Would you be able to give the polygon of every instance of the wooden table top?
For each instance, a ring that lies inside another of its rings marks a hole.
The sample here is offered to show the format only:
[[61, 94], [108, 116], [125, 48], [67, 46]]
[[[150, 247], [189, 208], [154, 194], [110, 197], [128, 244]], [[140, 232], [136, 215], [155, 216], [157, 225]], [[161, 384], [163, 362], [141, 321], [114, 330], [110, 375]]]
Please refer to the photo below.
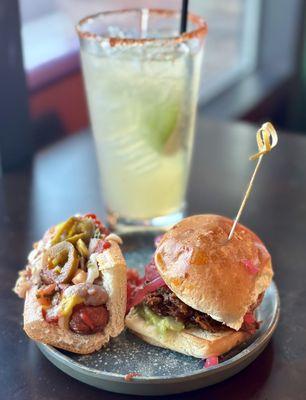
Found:
[[[100, 391], [70, 378], [50, 364], [22, 331], [22, 301], [11, 292], [18, 270], [22, 268], [33, 241], [37, 240], [48, 227], [76, 212], [94, 212], [103, 216], [103, 203], [99, 192], [97, 171], [91, 137], [86, 132], [62, 141], [37, 154], [31, 167], [4, 175], [1, 179], [0, 196], [0, 252], [1, 256], [0, 279], [0, 354], [1, 358], [0, 379], [0, 398], [13, 400], [92, 399], [120, 399], [125, 396]], [[263, 353], [245, 370], [223, 383], [185, 395], [176, 395], [178, 399], [192, 398], [197, 399], [279, 399], [306, 399], [306, 146], [306, 137], [289, 134], [280, 136], [278, 147], [264, 160], [242, 222], [258, 233], [271, 252], [275, 271], [275, 280], [280, 290], [281, 302], [281, 320], [271, 342]], [[254, 164], [248, 161], [248, 156], [256, 151], [255, 128], [249, 125], [208, 122], [199, 117], [193, 165], [188, 194], [188, 214], [209, 212], [234, 216], [239, 206], [242, 195]]]

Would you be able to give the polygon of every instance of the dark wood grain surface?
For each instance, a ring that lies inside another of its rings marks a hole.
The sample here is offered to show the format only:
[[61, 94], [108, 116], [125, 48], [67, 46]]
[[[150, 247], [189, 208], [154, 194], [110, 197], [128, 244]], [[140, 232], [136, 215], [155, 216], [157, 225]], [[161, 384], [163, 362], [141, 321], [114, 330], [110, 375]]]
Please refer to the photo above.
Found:
[[[18, 269], [23, 267], [32, 242], [40, 238], [45, 229], [75, 212], [94, 211], [103, 216], [103, 202], [99, 192], [97, 171], [91, 138], [86, 132], [52, 146], [37, 155], [31, 167], [1, 177], [0, 206], [0, 358], [0, 399], [19, 400], [121, 399], [125, 396], [100, 391], [74, 380], [58, 370], [43, 357], [33, 342], [28, 339], [22, 330], [22, 302], [11, 292]], [[274, 399], [281, 400], [306, 398], [306, 210], [306, 138], [289, 134], [281, 135], [278, 147], [265, 159], [242, 222], [257, 232], [266, 243], [272, 254], [275, 271], [275, 279], [280, 290], [281, 300], [281, 321], [272, 341], [260, 357], [245, 370], [234, 377], [218, 385], [188, 394], [175, 396], [179, 399]], [[256, 151], [255, 128], [244, 124], [223, 124], [204, 121], [200, 117], [188, 196], [190, 213], [211, 212], [234, 216], [253, 166], [247, 157]]]

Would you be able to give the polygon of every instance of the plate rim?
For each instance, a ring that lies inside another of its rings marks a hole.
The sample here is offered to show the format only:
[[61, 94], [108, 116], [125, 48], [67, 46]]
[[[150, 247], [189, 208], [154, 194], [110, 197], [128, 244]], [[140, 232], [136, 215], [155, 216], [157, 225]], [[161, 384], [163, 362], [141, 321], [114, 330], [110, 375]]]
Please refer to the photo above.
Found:
[[59, 350], [51, 346], [42, 343], [36, 342], [37, 346], [49, 360], [48, 356], [52, 356], [67, 367], [82, 374], [92, 377], [113, 382], [121, 382], [123, 381], [128, 384], [141, 384], [146, 383], [150, 384], [169, 383], [175, 383], [182, 380], [188, 381], [196, 379], [202, 376], [208, 377], [217, 372], [225, 371], [232, 368], [236, 365], [239, 364], [258, 348], [263, 348], [268, 343], [278, 324], [280, 313], [280, 301], [279, 292], [276, 284], [273, 279], [269, 287], [274, 293], [274, 298], [275, 302], [273, 308], [273, 317], [266, 330], [253, 341], [244, 349], [234, 356], [218, 365], [206, 369], [204, 368], [200, 368], [189, 373], [173, 376], [136, 376], [130, 381], [125, 380], [126, 375], [111, 372], [103, 371], [83, 365], [72, 359], [68, 356], [64, 354]]

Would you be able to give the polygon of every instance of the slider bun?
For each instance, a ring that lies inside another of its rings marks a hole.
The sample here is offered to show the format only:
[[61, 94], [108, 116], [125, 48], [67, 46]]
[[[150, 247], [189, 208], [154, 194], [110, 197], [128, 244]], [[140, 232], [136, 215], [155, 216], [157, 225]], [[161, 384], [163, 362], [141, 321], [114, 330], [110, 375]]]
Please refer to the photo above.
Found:
[[199, 329], [185, 329], [179, 332], [169, 331], [164, 335], [160, 335], [156, 330], [154, 325], [149, 324], [132, 309], [126, 318], [126, 326], [144, 341], [152, 345], [169, 349], [184, 354], [198, 358], [207, 358], [211, 356], [218, 356], [227, 352], [241, 343], [245, 342], [250, 336], [250, 334], [241, 331], [237, 332], [230, 330], [218, 333], [212, 333]]
[[[155, 260], [158, 271], [165, 282], [178, 298], [191, 307], [209, 315], [214, 319], [223, 323], [236, 330], [240, 329], [245, 314], [251, 305], [255, 303], [259, 295], [265, 291], [270, 284], [273, 274], [270, 254], [261, 241], [251, 230], [238, 223], [231, 241], [226, 241], [233, 222], [231, 219], [217, 215], [205, 214], [188, 217], [184, 219], [167, 232], [164, 235], [155, 253]], [[243, 260], [250, 260], [259, 270], [257, 274], [251, 274]]]
[[60, 328], [57, 324], [47, 323], [44, 319], [42, 313], [42, 308], [36, 298], [36, 293], [37, 287], [31, 288], [26, 295], [24, 310], [24, 329], [28, 336], [37, 341], [75, 353], [84, 354], [88, 354], [100, 349], [108, 342], [110, 338], [118, 336], [124, 328], [124, 318], [126, 307], [126, 265], [120, 249], [116, 242], [110, 240], [112, 246], [96, 257], [103, 276], [103, 285], [108, 295], [108, 302], [105, 304], [109, 312], [109, 321], [103, 332], [87, 335], [81, 335], [73, 332], [69, 329]]

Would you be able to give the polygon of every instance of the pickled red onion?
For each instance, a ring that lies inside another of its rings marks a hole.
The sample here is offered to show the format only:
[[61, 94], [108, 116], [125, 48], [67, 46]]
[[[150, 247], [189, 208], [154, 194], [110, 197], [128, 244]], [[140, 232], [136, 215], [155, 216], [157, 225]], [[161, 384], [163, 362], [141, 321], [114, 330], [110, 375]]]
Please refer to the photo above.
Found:
[[144, 282], [144, 278], [140, 278], [139, 274], [137, 270], [132, 268], [128, 268], [127, 271], [127, 279], [128, 283], [132, 286], [139, 286]]
[[253, 314], [251, 312], [247, 312], [244, 317], [244, 322], [249, 325], [250, 325], [256, 322], [256, 319], [255, 319]]
[[204, 364], [204, 368], [209, 368], [213, 366], [215, 366], [219, 364], [219, 360], [217, 356], [211, 356], [206, 359]]
[[152, 259], [149, 264], [146, 265], [145, 270], [145, 280], [147, 281], [151, 281], [160, 276], [153, 259]]
[[154, 262], [153, 257], [147, 266], [146, 264], [145, 270], [145, 274], [143, 278], [140, 277], [137, 271], [132, 269], [128, 269], [127, 274], [127, 312], [133, 307], [139, 304], [143, 301], [145, 297], [148, 293], [153, 292], [165, 285], [165, 281], [161, 278]]
[[141, 376], [141, 374], [134, 372], [126, 374], [124, 378], [126, 382], [128, 382], [132, 381], [134, 377]]
[[252, 275], [256, 275], [259, 271], [258, 265], [257, 267], [253, 262], [253, 261], [247, 259], [243, 259], [242, 262], [246, 268], [248, 272]]
[[157, 236], [154, 240], [155, 247], [159, 247], [158, 246], [161, 241], [163, 237], [162, 233], [161, 235]]
[[141, 303], [144, 299], [147, 294], [155, 291], [159, 288], [165, 285], [165, 283], [161, 277], [156, 278], [150, 282], [146, 283], [144, 286], [140, 287], [136, 287], [132, 292], [128, 301], [128, 307], [127, 305], [128, 310], [133, 307]]
[[150, 282], [145, 285], [144, 288], [145, 288], [147, 293], [148, 293], [152, 292], [165, 285], [165, 283], [163, 279], [159, 276], [158, 276]]

